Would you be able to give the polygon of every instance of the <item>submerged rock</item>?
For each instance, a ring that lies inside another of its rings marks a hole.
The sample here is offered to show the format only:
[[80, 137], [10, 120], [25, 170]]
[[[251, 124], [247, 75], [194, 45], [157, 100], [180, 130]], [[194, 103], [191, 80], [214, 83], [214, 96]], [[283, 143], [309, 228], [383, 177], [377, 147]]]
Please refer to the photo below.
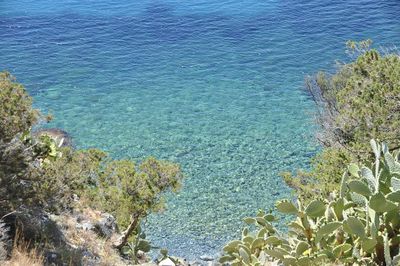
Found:
[[72, 147], [73, 145], [71, 136], [65, 131], [57, 128], [50, 128], [48, 129], [42, 129], [38, 130], [33, 133], [34, 136], [39, 137], [45, 135], [46, 135], [53, 139], [59, 147]]

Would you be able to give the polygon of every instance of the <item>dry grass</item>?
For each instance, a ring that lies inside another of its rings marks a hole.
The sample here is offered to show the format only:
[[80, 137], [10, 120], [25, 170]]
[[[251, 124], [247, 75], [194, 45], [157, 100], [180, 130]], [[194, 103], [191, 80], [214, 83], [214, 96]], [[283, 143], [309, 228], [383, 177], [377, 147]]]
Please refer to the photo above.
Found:
[[[70, 246], [75, 247], [83, 248], [88, 250], [100, 258], [99, 265], [126, 265], [126, 262], [123, 261], [115, 249], [112, 248], [110, 241], [100, 237], [97, 234], [90, 230], [76, 229], [76, 219], [70, 215], [66, 214], [59, 217], [58, 222], [61, 226], [64, 235]], [[101, 218], [101, 213], [93, 210], [89, 208], [85, 208], [80, 210], [84, 215], [87, 220], [93, 224]]]
[[6, 261], [4, 261], [2, 265], [7, 266], [40, 266], [44, 265], [44, 259], [42, 255], [38, 252], [36, 248], [30, 248], [28, 243], [19, 238], [19, 241], [15, 241], [16, 244], [14, 246], [11, 255], [10, 259]]

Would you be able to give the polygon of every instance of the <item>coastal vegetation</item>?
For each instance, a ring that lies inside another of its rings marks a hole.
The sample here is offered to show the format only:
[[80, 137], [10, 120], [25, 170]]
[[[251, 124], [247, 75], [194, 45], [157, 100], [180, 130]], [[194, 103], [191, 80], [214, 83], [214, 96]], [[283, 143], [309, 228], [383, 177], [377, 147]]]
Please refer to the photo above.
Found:
[[331, 263], [356, 265], [399, 265], [400, 261], [399, 245], [400, 241], [400, 164], [398, 160], [398, 153], [391, 154], [386, 144], [379, 145], [372, 139], [371, 146], [376, 159], [370, 163], [370, 167], [353, 164], [349, 165], [347, 171], [343, 174], [338, 193], [332, 192], [329, 198], [318, 198], [305, 205], [299, 200], [296, 204], [289, 200], [278, 201], [275, 209], [284, 214], [293, 215], [295, 219], [288, 224], [288, 232], [281, 232], [272, 224], [277, 220], [273, 214], [261, 212], [255, 217], [248, 217], [243, 220], [249, 225], [256, 225], [257, 229], [251, 233], [247, 227], [243, 231], [241, 240], [235, 240], [229, 243], [224, 247], [225, 255], [219, 259], [221, 263], [230, 262], [234, 265], [264, 265], [269, 261], [278, 260], [285, 265], [314, 265]]
[[357, 57], [353, 62], [339, 65], [336, 73], [332, 75], [321, 72], [315, 76], [307, 79], [307, 88], [318, 109], [316, 120], [320, 128], [317, 137], [324, 149], [313, 158], [310, 171], [300, 171], [294, 176], [290, 173], [284, 173], [283, 177], [287, 184], [295, 189], [297, 201], [289, 200], [278, 201], [275, 209], [284, 214], [294, 216], [287, 229], [280, 232], [273, 224], [278, 219], [271, 213], [259, 212], [257, 216], [243, 219], [250, 227], [243, 230], [241, 239], [230, 242], [223, 249], [225, 254], [220, 259], [221, 264], [228, 262], [234, 265], [264, 265], [269, 261], [278, 261], [286, 265], [342, 264], [351, 265], [400, 265], [399, 243], [400, 233], [400, 173], [399, 152], [400, 132], [399, 128], [400, 104], [400, 56], [396, 54], [382, 54], [374, 49], [370, 49], [370, 40], [359, 42], [348, 42], [349, 52]]
[[391, 151], [400, 148], [400, 59], [398, 53], [382, 54], [375, 49], [370, 49], [371, 41], [347, 42], [348, 52], [357, 59], [349, 63], [338, 64], [336, 73], [332, 74], [321, 72], [312, 77], [306, 78], [306, 88], [317, 107], [316, 120], [319, 130], [316, 136], [323, 148], [321, 152], [314, 157], [311, 164], [311, 171], [300, 171], [294, 176], [290, 173], [283, 173], [284, 179], [288, 185], [295, 189], [299, 198], [308, 201], [317, 195], [326, 197], [334, 190], [338, 190], [343, 169], [351, 162], [368, 163], [373, 157], [368, 145], [370, 138], [389, 142]]

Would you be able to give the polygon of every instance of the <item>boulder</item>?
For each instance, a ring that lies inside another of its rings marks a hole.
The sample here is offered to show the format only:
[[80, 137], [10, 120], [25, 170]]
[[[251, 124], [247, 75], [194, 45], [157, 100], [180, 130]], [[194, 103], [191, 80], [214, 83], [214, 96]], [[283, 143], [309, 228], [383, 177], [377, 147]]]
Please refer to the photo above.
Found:
[[115, 233], [118, 231], [116, 220], [111, 214], [107, 213], [102, 213], [100, 219], [94, 224], [94, 228], [93, 229], [96, 233], [102, 237], [109, 238]]
[[55, 223], [46, 212], [39, 208], [35, 208], [29, 209], [24, 207], [20, 207], [17, 211], [11, 213], [3, 218], [4, 223], [9, 227], [9, 234], [11, 239], [15, 238], [18, 232], [22, 238], [32, 243], [35, 242], [42, 242], [40, 241], [45, 240], [50, 244], [57, 246], [61, 245], [65, 243], [65, 238], [59, 227]]
[[72, 147], [73, 145], [71, 136], [65, 131], [62, 130], [57, 128], [50, 128], [46, 129], [41, 129], [34, 132], [33, 134], [35, 137], [39, 137], [45, 135], [46, 135], [53, 139], [59, 147]]
[[88, 222], [78, 223], [77, 221], [76, 227], [75, 225], [76, 229], [86, 231], [94, 230], [95, 228], [92, 223]]

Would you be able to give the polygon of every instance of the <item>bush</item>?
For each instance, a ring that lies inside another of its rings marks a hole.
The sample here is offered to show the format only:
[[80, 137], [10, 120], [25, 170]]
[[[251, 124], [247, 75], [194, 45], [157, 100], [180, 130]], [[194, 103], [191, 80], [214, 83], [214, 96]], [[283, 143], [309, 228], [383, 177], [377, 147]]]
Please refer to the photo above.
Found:
[[27, 205], [34, 204], [40, 206], [45, 203], [44, 197], [50, 198], [55, 195], [45, 195], [42, 193], [42, 171], [41, 166], [43, 161], [54, 156], [55, 147], [53, 142], [48, 138], [35, 139], [31, 137], [30, 132], [31, 127], [36, 123], [40, 115], [39, 111], [32, 108], [32, 99], [27, 93], [23, 86], [15, 81], [15, 78], [7, 72], [0, 72], [0, 179], [0, 215], [17, 208], [22, 205]]
[[369, 139], [376, 139], [382, 141], [388, 141], [392, 144], [388, 149], [393, 150], [400, 147], [400, 57], [396, 54], [389, 54], [381, 55], [377, 50], [369, 49], [370, 41], [364, 41], [359, 43], [349, 42], [348, 47], [352, 53], [359, 54], [354, 62], [340, 65], [336, 73], [332, 75], [322, 72], [313, 77], [308, 78], [306, 83], [309, 92], [317, 107], [317, 115], [316, 120], [320, 128], [317, 138], [325, 149], [314, 159], [310, 172], [300, 172], [297, 177], [288, 173], [284, 173], [284, 179], [288, 184], [297, 189], [300, 198], [309, 199], [315, 193], [326, 196], [333, 189], [337, 189], [339, 185], [337, 170], [350, 161], [368, 162], [373, 156], [367, 145]]
[[[52, 142], [44, 142], [31, 139], [22, 140], [18, 138], [14, 138], [10, 142], [4, 143], [0, 142], [0, 215], [18, 208], [22, 205], [28, 205], [45, 206], [47, 201], [57, 194], [48, 194], [42, 189], [46, 182], [42, 179], [43, 171], [41, 166], [44, 160], [51, 156], [51, 146], [47, 146]], [[51, 180], [44, 180], [51, 183]]]
[[92, 182], [96, 183], [89, 190], [90, 204], [97, 209], [101, 209], [112, 214], [117, 218], [118, 224], [124, 227], [128, 226], [132, 215], [137, 216], [145, 216], [151, 211], [155, 211], [159, 210], [163, 207], [162, 192], [171, 189], [175, 190], [179, 188], [180, 182], [182, 177], [179, 166], [165, 161], [159, 161], [154, 158], [145, 159], [137, 168], [134, 162], [127, 160], [111, 160], [105, 157], [101, 165], [101, 171], [97, 171], [97, 175]]
[[104, 155], [101, 160], [100, 167], [95, 175], [95, 178], [92, 177], [88, 184], [92, 183], [84, 193], [89, 200], [89, 204], [98, 209], [109, 212], [115, 216], [119, 225], [127, 230], [122, 233], [122, 238], [115, 242], [116, 247], [121, 248], [126, 244], [129, 237], [139, 225], [141, 218], [145, 217], [152, 211], [159, 211], [164, 205], [162, 194], [169, 190], [176, 191], [180, 186], [181, 179], [183, 177], [179, 166], [169, 162], [157, 160], [151, 157], [143, 161], [138, 167], [131, 160], [111, 160]]
[[7, 142], [14, 138], [16, 134], [29, 130], [33, 124], [35, 124], [39, 116], [39, 112], [32, 108], [32, 98], [27, 93], [24, 87], [20, 84], [15, 82], [16, 80], [9, 72], [0, 72], [0, 142]]
[[376, 49], [367, 49], [368, 42], [364, 41], [360, 43], [349, 42], [348, 47], [355, 51], [361, 51], [361, 55], [353, 62], [341, 65], [335, 74], [331, 75], [321, 72], [313, 78], [308, 78], [307, 87], [318, 109], [317, 121], [322, 130], [319, 139], [325, 147], [343, 147], [364, 158], [370, 154], [367, 143], [372, 138], [389, 141], [393, 147], [399, 147], [400, 141], [400, 56], [396, 54], [381, 55]]
[[336, 196], [334, 192], [327, 198], [314, 199], [305, 208], [300, 200], [297, 205], [288, 200], [278, 201], [276, 207], [281, 213], [294, 215], [296, 219], [290, 223], [287, 235], [279, 232], [272, 224], [276, 219], [273, 215], [261, 212], [254, 218], [244, 218], [245, 222], [250, 225], [256, 225], [258, 230], [250, 232], [248, 228], [243, 229], [242, 239], [230, 242], [224, 248], [225, 255], [219, 260], [223, 263], [230, 262], [234, 265], [262, 265], [268, 259], [277, 260], [286, 265], [302, 265], [319, 264], [328, 262], [349, 264], [358, 263], [365, 265], [399, 265], [400, 261], [399, 245], [400, 241], [400, 172], [399, 153], [391, 154], [386, 144], [379, 145], [371, 140], [371, 145], [376, 159], [367, 166], [360, 167], [351, 163], [342, 178], [340, 190]]

